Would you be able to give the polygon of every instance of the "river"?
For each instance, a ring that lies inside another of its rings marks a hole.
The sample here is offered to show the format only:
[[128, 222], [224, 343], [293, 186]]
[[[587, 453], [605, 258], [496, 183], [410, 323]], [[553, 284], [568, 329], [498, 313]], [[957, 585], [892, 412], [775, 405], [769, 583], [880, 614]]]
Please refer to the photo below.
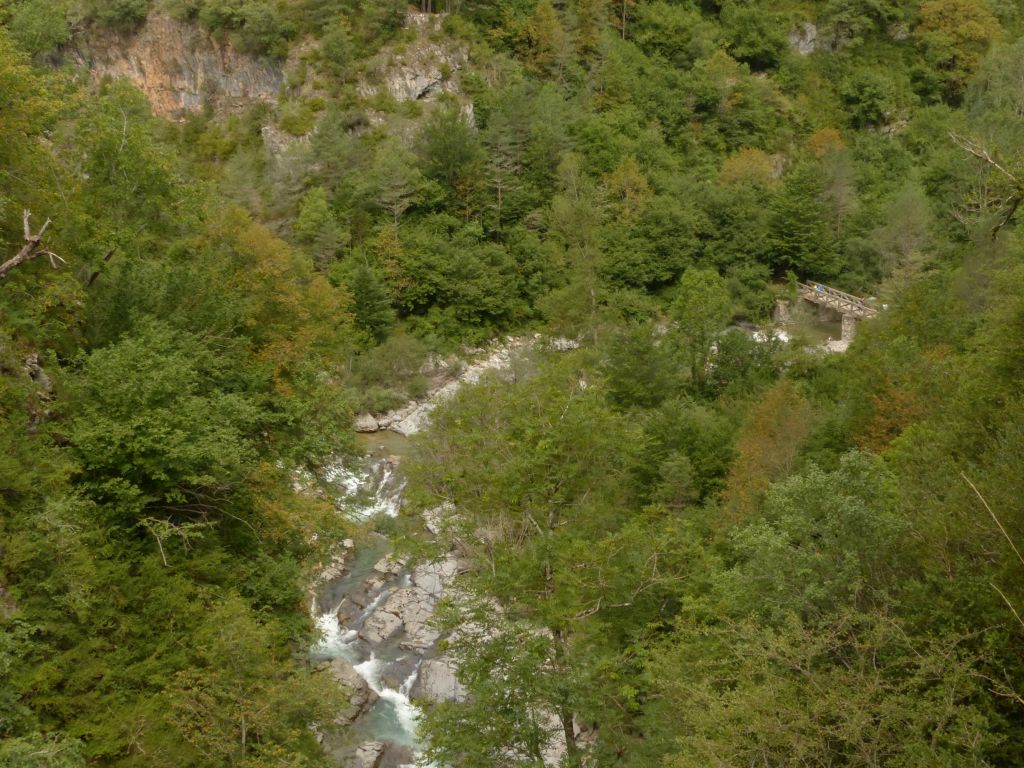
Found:
[[[322, 637], [310, 650], [311, 659], [328, 670], [353, 693], [350, 709], [340, 715], [335, 728], [323, 728], [323, 748], [338, 765], [347, 768], [394, 768], [415, 765], [420, 753], [414, 697], [437, 701], [458, 699], [462, 694], [452, 667], [436, 654], [439, 634], [430, 624], [434, 607], [457, 568], [454, 555], [412, 568], [391, 559], [391, 543], [381, 534], [369, 533], [357, 541], [346, 541], [340, 558], [313, 584], [312, 615]], [[408, 405], [386, 421], [392, 429], [357, 436], [362, 455], [335, 466], [332, 477], [344, 491], [338, 507], [345, 515], [370, 523], [398, 515], [405, 484], [399, 464], [409, 447], [408, 436], [426, 426], [431, 408], [454, 394], [461, 385], [478, 381], [485, 371], [505, 369], [512, 364], [513, 352], [526, 346], [521, 339], [507, 339], [464, 368], [421, 402]]]
[[[348, 549], [342, 572], [333, 572], [314, 586], [313, 616], [322, 638], [310, 651], [314, 662], [331, 664], [346, 673], [339, 678], [351, 687], [353, 671], [363, 683], [357, 683], [357, 698], [366, 700], [351, 711], [352, 716], [338, 732], [325, 734], [324, 747], [339, 765], [388, 768], [413, 764], [417, 755], [416, 708], [409, 699], [423, 659], [433, 654], [433, 644], [416, 641], [411, 646], [408, 630], [384, 611], [396, 594], [407, 593], [413, 588], [413, 573], [390, 559], [391, 543], [381, 534], [369, 533]], [[399, 472], [396, 451], [403, 450], [408, 439], [392, 433], [378, 439], [363, 439], [365, 454], [338, 471], [347, 494], [342, 501], [346, 514], [372, 522], [374, 518], [396, 516], [405, 484]], [[383, 631], [372, 630], [383, 623]]]

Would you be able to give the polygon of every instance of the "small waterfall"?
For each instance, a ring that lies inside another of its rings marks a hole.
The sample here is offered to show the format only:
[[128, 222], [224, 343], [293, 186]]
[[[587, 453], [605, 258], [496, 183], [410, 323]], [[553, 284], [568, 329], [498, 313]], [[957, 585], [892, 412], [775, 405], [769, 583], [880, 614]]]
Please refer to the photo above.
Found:
[[339, 500], [339, 507], [346, 513], [364, 521], [379, 515], [397, 517], [406, 481], [396, 472], [398, 457], [389, 456], [380, 458], [364, 458], [360, 461], [340, 460], [328, 469], [325, 479], [337, 485], [342, 494]]
[[356, 671], [366, 680], [371, 689], [378, 695], [380, 701], [389, 703], [393, 708], [396, 719], [402, 730], [409, 738], [410, 746], [416, 746], [416, 739], [418, 712], [408, 696], [418, 672], [419, 666], [418, 660], [413, 671], [402, 683], [397, 690], [381, 683], [381, 676], [385, 665], [371, 653], [370, 658], [355, 666]]

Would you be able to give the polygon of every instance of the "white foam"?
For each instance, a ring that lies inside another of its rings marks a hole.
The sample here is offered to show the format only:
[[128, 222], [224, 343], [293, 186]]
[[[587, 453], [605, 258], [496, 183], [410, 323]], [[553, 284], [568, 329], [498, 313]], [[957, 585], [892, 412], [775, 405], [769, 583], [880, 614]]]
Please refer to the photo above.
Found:
[[335, 613], [327, 613], [314, 616], [314, 621], [321, 634], [320, 640], [314, 648], [314, 652], [334, 657], [342, 655], [353, 639], [350, 632], [343, 629]]
[[402, 495], [406, 481], [396, 482], [394, 464], [386, 460], [370, 463], [354, 468], [346, 467], [340, 459], [327, 468], [325, 475], [327, 480], [340, 486], [342, 495], [335, 500], [338, 509], [363, 520], [382, 514], [391, 517], [396, 517], [400, 508]]
[[789, 334], [784, 330], [780, 329], [773, 329], [767, 333], [762, 330], [755, 331], [750, 335], [754, 341], [760, 343], [765, 343], [772, 339], [785, 343], [790, 342], [791, 338]]
[[382, 602], [391, 591], [387, 589], [384, 589], [370, 602], [362, 612], [358, 620], [360, 622], [365, 621]]
[[383, 665], [372, 653], [368, 660], [354, 666], [355, 671], [363, 678], [380, 699], [390, 702], [394, 707], [398, 721], [404, 732], [413, 740], [417, 739], [418, 719], [418, 711], [409, 698], [408, 693], [415, 681], [418, 670], [418, 665], [400, 687], [400, 691], [382, 685], [380, 678]]

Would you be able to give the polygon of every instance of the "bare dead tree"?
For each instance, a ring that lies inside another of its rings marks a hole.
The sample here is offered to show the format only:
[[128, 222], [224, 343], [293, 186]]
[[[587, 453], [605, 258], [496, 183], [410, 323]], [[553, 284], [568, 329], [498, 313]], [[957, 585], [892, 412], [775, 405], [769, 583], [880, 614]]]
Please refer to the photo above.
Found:
[[996, 238], [1000, 230], [1011, 221], [1024, 200], [1024, 181], [1004, 164], [999, 162], [989, 150], [976, 141], [950, 131], [950, 136], [954, 143], [969, 154], [986, 164], [997, 176], [998, 183], [987, 185], [978, 207], [983, 210], [996, 210], [998, 219], [991, 232], [992, 239]]
[[23, 213], [23, 223], [25, 244], [15, 256], [0, 265], [0, 279], [4, 278], [8, 272], [16, 267], [41, 255], [48, 257], [52, 267], [57, 269], [57, 262], [66, 263], [64, 259], [51, 251], [41, 248], [42, 239], [52, 220], [48, 219], [34, 235], [31, 231], [30, 223], [31, 213], [26, 209]]

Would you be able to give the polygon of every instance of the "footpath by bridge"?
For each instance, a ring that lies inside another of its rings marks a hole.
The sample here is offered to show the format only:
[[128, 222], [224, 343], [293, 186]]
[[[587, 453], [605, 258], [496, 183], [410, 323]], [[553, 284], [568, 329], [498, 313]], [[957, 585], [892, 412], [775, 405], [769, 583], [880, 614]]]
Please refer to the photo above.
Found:
[[859, 320], [876, 316], [878, 312], [877, 308], [868, 303], [865, 299], [819, 283], [802, 283], [798, 284], [800, 299], [834, 310], [842, 316], [842, 341], [849, 343], [853, 339], [856, 333], [856, 324]]

